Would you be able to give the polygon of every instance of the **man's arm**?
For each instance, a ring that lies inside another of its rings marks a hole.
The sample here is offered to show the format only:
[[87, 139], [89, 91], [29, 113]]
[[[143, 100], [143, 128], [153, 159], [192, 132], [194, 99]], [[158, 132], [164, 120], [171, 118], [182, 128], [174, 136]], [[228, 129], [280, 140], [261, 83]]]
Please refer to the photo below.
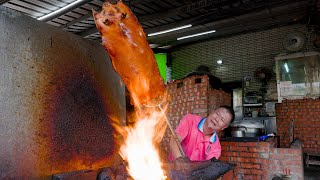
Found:
[[[176, 141], [172, 135], [170, 141], [170, 143], [169, 144], [172, 155], [174, 159], [176, 159], [180, 157], [182, 157], [182, 155], [176, 142]], [[180, 143], [182, 141], [182, 139], [178, 134], [176, 135], [179, 140]]]

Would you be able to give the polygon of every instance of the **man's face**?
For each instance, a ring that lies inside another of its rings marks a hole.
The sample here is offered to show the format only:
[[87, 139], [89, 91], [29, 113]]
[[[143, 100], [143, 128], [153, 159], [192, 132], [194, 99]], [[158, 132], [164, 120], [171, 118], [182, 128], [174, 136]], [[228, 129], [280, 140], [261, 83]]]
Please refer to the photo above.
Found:
[[225, 128], [230, 124], [232, 117], [228, 112], [226, 109], [222, 108], [218, 108], [217, 110], [211, 111], [206, 120], [204, 126], [204, 131], [207, 133], [213, 133], [214, 131], [218, 131], [217, 132], [224, 129]]

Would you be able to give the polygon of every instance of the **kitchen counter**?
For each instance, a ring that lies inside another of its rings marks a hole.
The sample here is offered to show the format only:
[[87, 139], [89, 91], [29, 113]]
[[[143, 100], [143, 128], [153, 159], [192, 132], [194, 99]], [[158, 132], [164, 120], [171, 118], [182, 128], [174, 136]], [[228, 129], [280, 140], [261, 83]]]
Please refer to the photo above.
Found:
[[257, 137], [224, 137], [219, 139], [221, 140], [219, 141], [223, 141], [236, 142], [254, 142], [259, 141], [259, 138]]

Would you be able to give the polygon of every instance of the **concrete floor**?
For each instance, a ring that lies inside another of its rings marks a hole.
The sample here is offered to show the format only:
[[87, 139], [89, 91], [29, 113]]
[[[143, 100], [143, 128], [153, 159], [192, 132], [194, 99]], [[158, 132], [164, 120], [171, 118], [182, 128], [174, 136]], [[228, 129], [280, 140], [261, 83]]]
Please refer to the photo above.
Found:
[[310, 166], [308, 167], [304, 167], [304, 180], [320, 180], [320, 166]]

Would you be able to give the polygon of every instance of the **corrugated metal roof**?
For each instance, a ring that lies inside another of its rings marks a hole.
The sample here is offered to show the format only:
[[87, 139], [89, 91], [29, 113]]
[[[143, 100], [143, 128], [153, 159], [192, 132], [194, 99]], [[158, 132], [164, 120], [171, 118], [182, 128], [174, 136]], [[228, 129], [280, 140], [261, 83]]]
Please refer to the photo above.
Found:
[[[198, 0], [134, 0], [130, 1], [124, 1], [131, 9], [138, 18], [146, 33], [149, 33], [191, 23], [193, 27], [185, 30], [154, 37], [148, 37], [149, 43], [158, 43], [159, 45], [178, 44], [192, 41], [198, 38], [177, 43], [176, 38], [180, 36], [189, 34], [205, 29], [211, 29], [219, 27], [223, 29], [231, 26], [238, 27], [233, 30], [234, 33], [243, 32], [273, 25], [281, 25], [303, 19], [309, 14], [305, 14], [312, 4], [308, 3], [304, 0], [296, 0], [294, 1], [286, 0]], [[78, 2], [75, 6], [67, 8], [64, 12], [44, 19], [44, 21], [51, 25], [82, 36], [91, 40], [98, 40], [100, 37], [95, 28], [91, 10], [100, 10], [103, 3], [101, 0], [83, 0]], [[76, 0], [0, 0], [0, 3], [4, 6], [21, 12], [33, 18], [37, 19], [56, 11], [67, 7]], [[225, 23], [231, 18], [242, 17], [243, 19], [237, 21], [236, 24]], [[263, 13], [263, 17], [255, 18], [257, 12]], [[249, 24], [246, 28], [240, 29], [241, 23]], [[252, 26], [250, 26], [250, 21], [252, 21]], [[220, 37], [224, 33], [219, 33]]]

